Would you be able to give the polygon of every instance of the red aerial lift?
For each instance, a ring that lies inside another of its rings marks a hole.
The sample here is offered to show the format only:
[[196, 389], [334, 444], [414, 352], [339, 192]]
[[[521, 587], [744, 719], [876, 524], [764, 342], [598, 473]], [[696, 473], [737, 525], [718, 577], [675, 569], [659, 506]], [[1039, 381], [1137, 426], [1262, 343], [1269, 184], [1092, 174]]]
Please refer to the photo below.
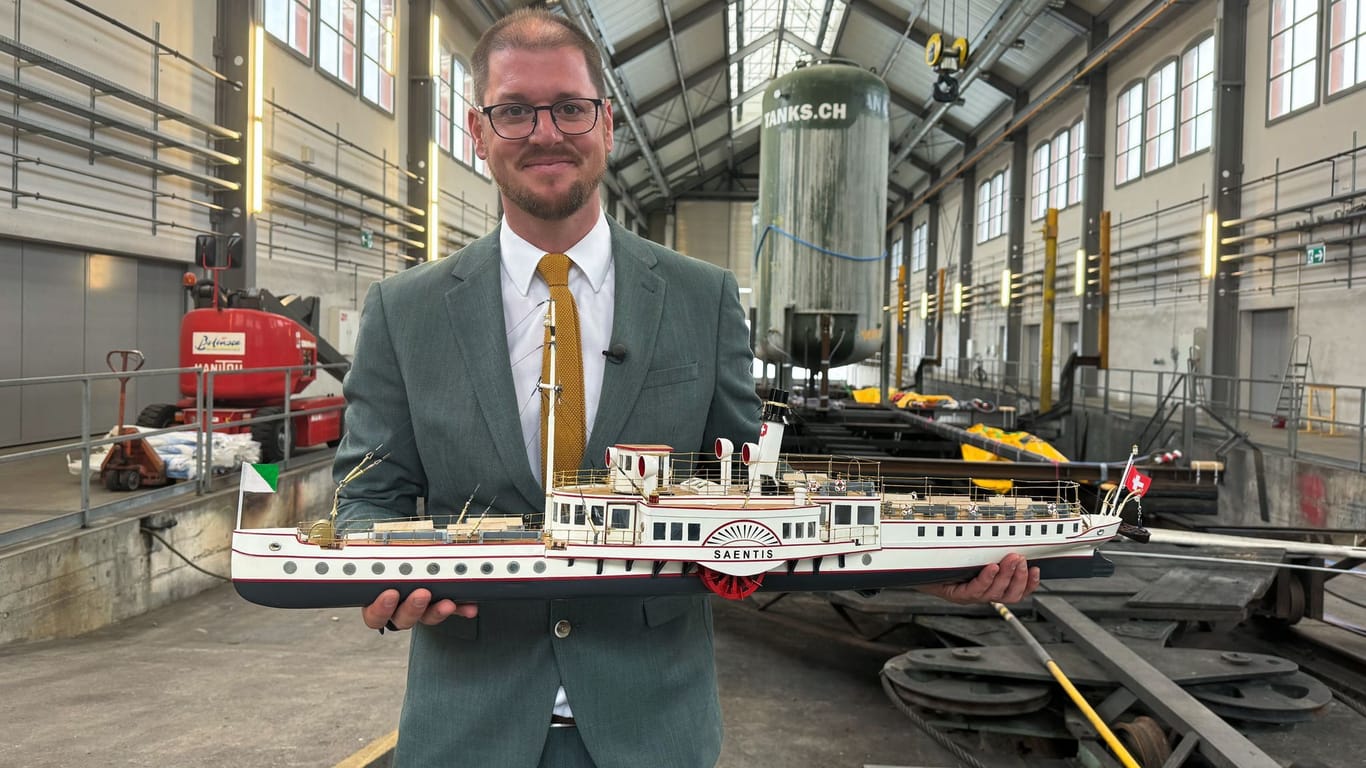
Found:
[[[180, 367], [200, 367], [213, 372], [213, 411], [203, 415], [209, 423], [231, 425], [218, 431], [237, 433], [249, 432], [260, 445], [262, 462], [279, 462], [286, 453], [285, 419], [232, 427], [239, 421], [283, 414], [288, 392], [290, 447], [295, 448], [338, 444], [343, 431], [345, 399], [339, 395], [307, 397], [298, 396], [316, 378], [319, 365], [341, 364], [324, 369], [341, 381], [348, 366], [344, 356], [316, 335], [318, 307], [317, 298], [277, 297], [264, 290], [227, 292], [220, 290], [218, 275], [240, 257], [240, 237], [231, 236], [220, 260], [216, 237], [201, 234], [196, 241], [196, 262], [214, 276], [213, 285], [201, 284], [191, 272], [184, 278], [197, 306], [183, 317], [180, 329]], [[135, 422], [140, 426], [158, 428], [202, 422], [194, 400], [200, 378], [194, 373], [182, 373], [179, 378], [180, 400], [174, 404], [156, 404], [145, 407]], [[294, 371], [260, 369], [280, 369], [294, 366]]]

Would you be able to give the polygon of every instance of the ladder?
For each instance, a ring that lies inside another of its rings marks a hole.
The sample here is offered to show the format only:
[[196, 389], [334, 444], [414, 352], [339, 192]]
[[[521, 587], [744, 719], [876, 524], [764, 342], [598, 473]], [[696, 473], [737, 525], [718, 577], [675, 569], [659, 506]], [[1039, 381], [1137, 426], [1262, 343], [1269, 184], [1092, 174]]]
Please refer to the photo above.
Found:
[[1306, 383], [1312, 378], [1311, 336], [1301, 334], [1293, 337], [1288, 361], [1282, 380], [1274, 413], [1276, 422], [1284, 421], [1286, 427], [1290, 429], [1298, 429]]

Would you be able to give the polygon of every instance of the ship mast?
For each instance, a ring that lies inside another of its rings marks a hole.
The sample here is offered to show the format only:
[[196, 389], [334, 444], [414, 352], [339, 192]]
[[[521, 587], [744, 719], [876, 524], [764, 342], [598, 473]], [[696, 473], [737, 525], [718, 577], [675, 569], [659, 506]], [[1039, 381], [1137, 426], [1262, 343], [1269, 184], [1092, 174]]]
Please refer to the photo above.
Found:
[[546, 525], [550, 521], [553, 509], [554, 461], [556, 406], [560, 388], [556, 381], [556, 361], [557, 355], [555, 313], [556, 309], [554, 299], [549, 299], [544, 322], [546, 330], [546, 345], [548, 349], [549, 362], [546, 378], [537, 384], [543, 395], [543, 408], [548, 408], [546, 422], [545, 449], [543, 459], [543, 486], [545, 490], [545, 498], [542, 525]]

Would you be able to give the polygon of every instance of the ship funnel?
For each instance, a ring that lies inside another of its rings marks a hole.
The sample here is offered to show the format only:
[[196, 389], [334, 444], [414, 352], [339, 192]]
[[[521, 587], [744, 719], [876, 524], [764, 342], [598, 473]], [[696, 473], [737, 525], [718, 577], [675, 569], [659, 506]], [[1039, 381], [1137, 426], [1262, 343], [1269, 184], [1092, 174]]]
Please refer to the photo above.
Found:
[[715, 442], [715, 454], [720, 462], [721, 482], [722, 487], [728, 492], [731, 483], [732, 473], [732, 458], [734, 451], [734, 444], [728, 438], [717, 438]]
[[759, 440], [757, 444], [745, 443], [743, 459], [749, 470], [749, 489], [751, 493], [759, 491], [762, 477], [770, 477], [776, 484], [778, 480], [778, 464], [784, 430], [784, 418], [788, 410], [788, 395], [784, 390], [774, 389], [763, 403]]

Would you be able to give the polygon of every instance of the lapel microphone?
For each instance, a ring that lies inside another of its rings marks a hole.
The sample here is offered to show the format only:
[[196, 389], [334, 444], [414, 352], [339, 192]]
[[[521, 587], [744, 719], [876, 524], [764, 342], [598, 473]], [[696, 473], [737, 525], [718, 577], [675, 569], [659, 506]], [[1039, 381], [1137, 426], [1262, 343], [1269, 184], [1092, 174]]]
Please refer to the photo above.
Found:
[[601, 351], [603, 355], [610, 363], [619, 364], [623, 363], [627, 356], [627, 350], [624, 344], [616, 343], [611, 345], [610, 349]]

